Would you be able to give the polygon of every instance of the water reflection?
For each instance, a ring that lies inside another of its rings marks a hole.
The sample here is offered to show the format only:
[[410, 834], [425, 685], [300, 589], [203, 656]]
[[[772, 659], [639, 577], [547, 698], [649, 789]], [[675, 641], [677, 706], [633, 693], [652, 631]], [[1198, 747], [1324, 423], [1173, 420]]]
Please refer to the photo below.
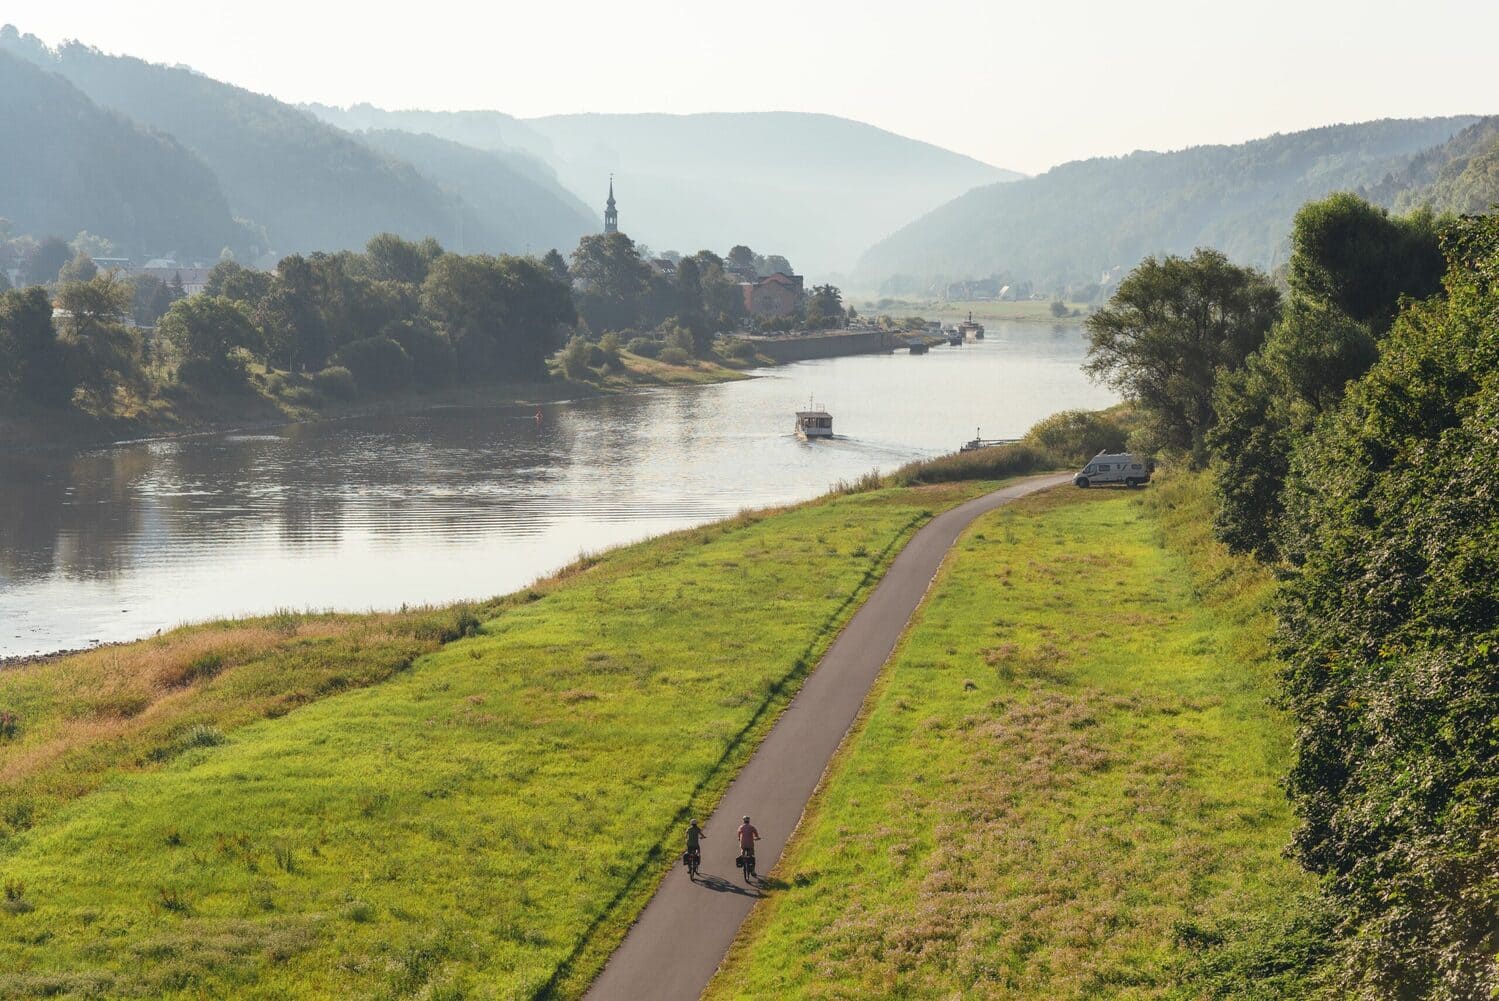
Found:
[[[759, 506], [810, 497], [842, 479], [952, 449], [980, 426], [989, 438], [1018, 434], [1034, 420], [1065, 407], [1106, 405], [1113, 398], [1080, 375], [1083, 339], [1077, 326], [995, 324], [985, 342], [928, 353], [834, 359], [770, 370], [755, 380], [708, 387], [681, 388], [547, 407], [540, 423], [533, 408], [468, 408], [285, 427], [271, 432], [136, 443], [72, 454], [0, 452], [0, 655], [37, 652], [141, 635], [185, 620], [290, 607], [365, 608], [501, 594], [588, 551]], [[809, 446], [789, 435], [791, 416], [811, 395], [834, 413], [838, 440]]]

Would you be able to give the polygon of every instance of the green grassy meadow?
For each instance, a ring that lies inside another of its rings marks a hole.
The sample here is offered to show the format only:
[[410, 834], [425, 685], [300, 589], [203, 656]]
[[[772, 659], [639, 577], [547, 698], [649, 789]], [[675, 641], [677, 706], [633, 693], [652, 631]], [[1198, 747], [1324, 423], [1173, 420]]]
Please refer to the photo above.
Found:
[[716, 1001], [746, 998], [1033, 998], [1298, 996], [1276, 957], [1250, 957], [1251, 971], [1215, 954], [1213, 946], [1248, 916], [1274, 915], [1307, 888], [1305, 877], [1281, 855], [1293, 821], [1277, 781], [1286, 769], [1290, 726], [1268, 703], [1275, 679], [1269, 657], [1268, 574], [1229, 558], [1212, 542], [1204, 484], [1182, 477], [1142, 492], [1057, 490], [988, 514], [966, 533], [896, 654], [772, 878], [777, 890], [756, 909], [707, 995]]
[[285, 617], [187, 629], [155, 640], [0, 672], [0, 707], [16, 713], [17, 733], [0, 742], [0, 885], [0, 996], [482, 998], [574, 996], [581, 992], [655, 885], [688, 811], [705, 812], [909, 533], [936, 512], [986, 488], [971, 483], [848, 494], [779, 512], [747, 515], [592, 558], [523, 593], [474, 609], [364, 617]]

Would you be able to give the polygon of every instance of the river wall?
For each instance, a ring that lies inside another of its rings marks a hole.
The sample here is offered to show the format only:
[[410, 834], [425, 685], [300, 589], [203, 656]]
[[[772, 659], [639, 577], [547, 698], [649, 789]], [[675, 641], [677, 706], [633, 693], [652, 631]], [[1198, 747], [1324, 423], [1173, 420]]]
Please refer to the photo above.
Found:
[[778, 363], [786, 363], [811, 359], [870, 353], [888, 352], [905, 343], [903, 336], [886, 331], [873, 330], [869, 331], [843, 331], [825, 334], [782, 337], [750, 337], [758, 352]]

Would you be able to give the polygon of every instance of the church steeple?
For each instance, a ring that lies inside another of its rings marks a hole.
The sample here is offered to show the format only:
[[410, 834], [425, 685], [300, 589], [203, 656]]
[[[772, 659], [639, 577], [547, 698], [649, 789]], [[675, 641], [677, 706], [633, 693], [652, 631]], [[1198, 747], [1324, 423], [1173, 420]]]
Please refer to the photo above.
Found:
[[604, 233], [609, 234], [618, 233], [618, 216], [613, 189], [613, 178], [611, 173], [609, 187], [609, 193], [604, 214]]

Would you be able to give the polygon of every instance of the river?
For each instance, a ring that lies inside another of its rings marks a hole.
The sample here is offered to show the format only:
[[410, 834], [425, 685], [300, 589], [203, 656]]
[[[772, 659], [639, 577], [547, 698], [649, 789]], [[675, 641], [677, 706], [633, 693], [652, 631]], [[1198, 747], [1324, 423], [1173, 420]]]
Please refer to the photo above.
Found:
[[[984, 437], [1016, 437], [1036, 420], [1063, 408], [1108, 406], [1116, 397], [1081, 374], [1085, 340], [1077, 325], [995, 323], [983, 342], [933, 348], [926, 356], [869, 355], [815, 361], [764, 370], [751, 380], [701, 387], [676, 387], [546, 406], [538, 422], [534, 408], [482, 407], [292, 425], [269, 431], [126, 443], [78, 452], [0, 451], [0, 656], [28, 655], [138, 637], [187, 621], [288, 609], [366, 610], [491, 596], [512, 591], [588, 552], [716, 519], [739, 510], [811, 498], [840, 481], [952, 450], [981, 427]], [[792, 414], [811, 398], [834, 414], [836, 440], [808, 445], [790, 434]]]

